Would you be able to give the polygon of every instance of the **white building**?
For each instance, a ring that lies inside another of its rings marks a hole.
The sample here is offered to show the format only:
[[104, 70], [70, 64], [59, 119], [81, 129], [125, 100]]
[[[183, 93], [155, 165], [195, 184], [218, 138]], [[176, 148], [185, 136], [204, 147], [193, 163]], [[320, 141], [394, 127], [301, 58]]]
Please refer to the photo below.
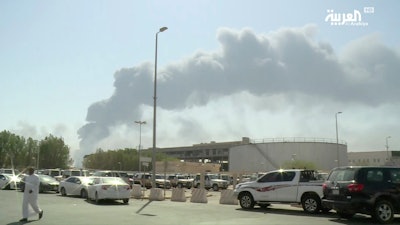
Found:
[[287, 161], [294, 160], [300, 160], [313, 163], [318, 169], [328, 171], [335, 167], [348, 165], [347, 144], [343, 142], [336, 143], [336, 140], [327, 139], [305, 138], [287, 138], [283, 139], [273, 139], [263, 140], [260, 142], [252, 142], [249, 144], [245, 144], [231, 147], [229, 150], [229, 172], [251, 172], [268, 171], [281, 168]]

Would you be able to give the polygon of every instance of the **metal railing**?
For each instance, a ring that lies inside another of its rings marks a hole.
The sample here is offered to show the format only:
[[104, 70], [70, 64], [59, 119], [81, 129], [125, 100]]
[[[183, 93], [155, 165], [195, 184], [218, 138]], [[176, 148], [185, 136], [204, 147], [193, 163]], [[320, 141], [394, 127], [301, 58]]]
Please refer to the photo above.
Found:
[[[282, 137], [278, 138], [272, 138], [256, 139], [252, 139], [251, 138], [250, 143], [254, 144], [261, 143], [276, 143], [295, 142], [302, 142], [321, 143], [331, 143], [336, 144], [336, 139], [330, 138], [319, 138], [313, 137], [315, 138], [305, 137]], [[344, 141], [340, 140], [339, 141], [338, 143], [343, 145], [347, 145], [348, 144]]]

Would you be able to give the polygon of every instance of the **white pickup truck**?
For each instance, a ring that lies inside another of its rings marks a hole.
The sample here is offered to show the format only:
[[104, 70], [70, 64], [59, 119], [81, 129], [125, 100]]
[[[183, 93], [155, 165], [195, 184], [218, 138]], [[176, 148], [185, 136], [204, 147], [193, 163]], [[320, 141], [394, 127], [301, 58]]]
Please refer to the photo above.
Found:
[[321, 210], [326, 211], [322, 208], [321, 199], [323, 195], [323, 191], [322, 187], [323, 181], [316, 179], [318, 172], [311, 170], [291, 169], [289, 170], [278, 170], [269, 172], [259, 178], [255, 181], [237, 184], [233, 192], [238, 199], [241, 207], [244, 209], [252, 209], [256, 204], [263, 208], [267, 207], [272, 203], [296, 203], [301, 204], [304, 210], [309, 213], [317, 213]]

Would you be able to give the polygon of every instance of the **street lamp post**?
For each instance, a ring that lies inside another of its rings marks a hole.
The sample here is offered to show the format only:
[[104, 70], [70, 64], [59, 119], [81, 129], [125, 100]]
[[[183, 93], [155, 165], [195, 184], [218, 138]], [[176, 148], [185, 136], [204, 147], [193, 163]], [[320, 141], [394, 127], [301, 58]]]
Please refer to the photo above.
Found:
[[157, 58], [158, 38], [158, 34], [161, 32], [163, 32], [169, 28], [166, 27], [161, 27], [157, 33], [156, 32], [155, 47], [155, 61], [154, 80], [154, 95], [153, 99], [154, 103], [153, 114], [153, 140], [152, 159], [152, 187], [155, 187], [155, 180], [156, 162], [155, 164], [156, 156], [156, 111], [157, 91]]
[[338, 129], [338, 125], [337, 118], [338, 114], [340, 114], [343, 112], [337, 112], [336, 114], [335, 112], [336, 128], [336, 142], [337, 158], [337, 164], [338, 168], [340, 166], [339, 155], [339, 144]]
[[388, 162], [390, 157], [389, 156], [389, 150], [388, 139], [392, 137], [391, 136], [387, 136], [386, 139], [386, 148], [387, 156], [387, 160]]
[[146, 121], [135, 121], [135, 123], [139, 124], [139, 145], [138, 150], [139, 166], [139, 174], [141, 171], [141, 126], [144, 124], [146, 124]]
[[39, 170], [40, 155], [40, 149], [41, 148], [37, 147], [37, 158], [36, 169]]

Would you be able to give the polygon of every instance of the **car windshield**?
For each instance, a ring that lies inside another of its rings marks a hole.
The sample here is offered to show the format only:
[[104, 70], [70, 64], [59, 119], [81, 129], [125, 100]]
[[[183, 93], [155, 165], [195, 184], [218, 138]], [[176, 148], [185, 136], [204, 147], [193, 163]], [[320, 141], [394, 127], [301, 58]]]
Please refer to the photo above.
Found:
[[49, 175], [54, 177], [55, 176], [59, 176], [61, 173], [62, 172], [55, 170], [53, 170], [49, 172]]
[[333, 170], [329, 176], [328, 179], [328, 181], [333, 181], [331, 182], [340, 181], [350, 181], [354, 180], [355, 171], [356, 170], [348, 168], [350, 169], [341, 169]]
[[56, 181], [53, 177], [46, 175], [39, 175], [40, 180], [44, 182], [52, 182]]
[[107, 172], [98, 171], [94, 173], [93, 176], [106, 176], [107, 174]]
[[210, 174], [208, 175], [210, 179], [219, 179], [219, 176], [214, 174]]
[[119, 176], [122, 177], [129, 177], [128, 173], [123, 172], [119, 172]]
[[17, 174], [20, 172], [16, 169], [12, 170], [14, 169], [2, 169], [1, 171], [0, 169], [0, 173], [9, 174]]
[[77, 170], [79, 171], [71, 171], [70, 175], [71, 173], [71, 176], [80, 176], [81, 175], [81, 171]]

